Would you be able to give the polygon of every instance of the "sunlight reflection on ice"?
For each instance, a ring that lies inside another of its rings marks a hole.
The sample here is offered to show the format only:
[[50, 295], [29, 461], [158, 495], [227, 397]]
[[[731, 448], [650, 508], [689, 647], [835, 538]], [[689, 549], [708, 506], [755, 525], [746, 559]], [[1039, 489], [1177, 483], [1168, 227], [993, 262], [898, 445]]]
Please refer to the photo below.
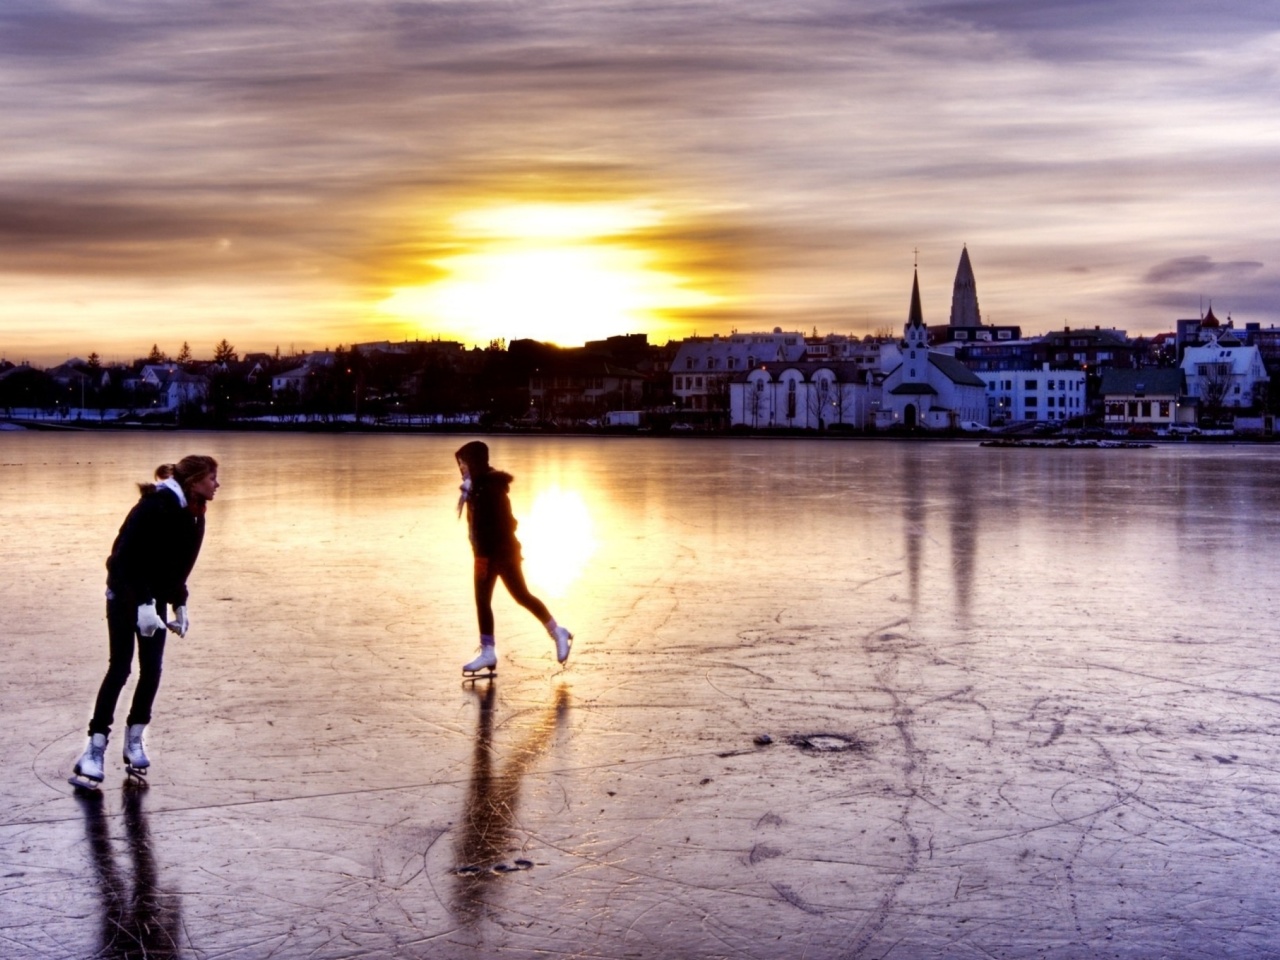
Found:
[[518, 534], [522, 543], [526, 569], [534, 582], [548, 595], [555, 598], [564, 597], [574, 582], [580, 578], [597, 549], [592, 518], [583, 497], [576, 491], [552, 487], [537, 494], [526, 518], [521, 520]]

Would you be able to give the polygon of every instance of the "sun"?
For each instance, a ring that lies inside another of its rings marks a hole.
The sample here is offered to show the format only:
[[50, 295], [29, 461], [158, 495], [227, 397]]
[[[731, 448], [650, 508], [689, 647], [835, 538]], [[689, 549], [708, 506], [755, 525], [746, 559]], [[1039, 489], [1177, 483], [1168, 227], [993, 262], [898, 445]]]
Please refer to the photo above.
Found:
[[660, 251], [646, 241], [663, 218], [652, 208], [636, 203], [524, 203], [480, 208], [459, 213], [448, 222], [456, 250], [427, 264], [438, 279], [428, 283], [398, 287], [378, 305], [381, 311], [421, 326], [475, 343], [530, 338], [571, 346], [611, 335], [650, 329], [668, 312], [710, 306], [718, 298], [692, 288], [688, 281], [662, 266]]

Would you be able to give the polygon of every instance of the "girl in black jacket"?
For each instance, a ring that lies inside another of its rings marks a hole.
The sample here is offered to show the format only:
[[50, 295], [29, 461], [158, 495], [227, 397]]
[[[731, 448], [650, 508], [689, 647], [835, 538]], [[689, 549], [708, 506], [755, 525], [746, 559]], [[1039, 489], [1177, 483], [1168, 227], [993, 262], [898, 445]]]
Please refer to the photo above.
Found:
[[515, 535], [517, 523], [513, 515], [508, 493], [513, 476], [490, 467], [488, 446], [480, 441], [471, 441], [454, 454], [463, 478], [459, 512], [465, 508], [474, 559], [474, 587], [480, 635], [479, 655], [463, 667], [463, 675], [470, 676], [485, 668], [492, 674], [496, 667], [494, 619], [491, 603], [495, 582], [501, 579], [514, 600], [539, 619], [556, 645], [557, 661], [563, 664], [569, 656], [573, 636], [565, 627], [558, 625], [543, 602], [530, 592], [524, 580], [520, 544]]
[[[154, 471], [157, 483], [139, 484], [140, 498], [124, 520], [107, 561], [107, 617], [109, 637], [109, 665], [96, 698], [86, 749], [76, 764], [72, 784], [95, 789], [104, 778], [104, 754], [119, 696], [130, 674], [136, 641], [139, 675], [127, 720], [124, 759], [128, 772], [144, 776], [149, 766], [142, 739], [160, 681], [167, 630], [184, 637], [189, 626], [186, 581], [199, 553], [204, 535], [206, 506], [219, 488], [216, 461], [210, 456], [191, 455], [174, 464], [163, 464]], [[172, 616], [166, 620], [167, 607], [172, 607]]]

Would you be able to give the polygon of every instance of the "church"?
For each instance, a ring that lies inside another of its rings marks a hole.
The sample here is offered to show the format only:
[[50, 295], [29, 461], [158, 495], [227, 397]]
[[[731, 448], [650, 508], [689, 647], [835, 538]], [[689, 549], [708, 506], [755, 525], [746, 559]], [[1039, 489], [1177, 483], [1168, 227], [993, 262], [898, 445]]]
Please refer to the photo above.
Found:
[[[898, 344], [886, 347], [882, 353], [882, 368], [885, 372], [880, 408], [876, 417], [876, 426], [883, 429], [894, 425], [926, 429], [951, 429], [966, 421], [986, 426], [989, 417], [985, 382], [952, 356], [929, 349], [929, 329], [924, 322], [919, 290], [918, 269], [914, 272], [910, 309], [902, 340]], [[962, 255], [953, 302], [953, 321], [959, 304], [959, 315], [973, 321], [966, 326], [979, 324], [976, 295], [966, 249]], [[967, 280], [967, 285], [961, 290], [961, 280]]]

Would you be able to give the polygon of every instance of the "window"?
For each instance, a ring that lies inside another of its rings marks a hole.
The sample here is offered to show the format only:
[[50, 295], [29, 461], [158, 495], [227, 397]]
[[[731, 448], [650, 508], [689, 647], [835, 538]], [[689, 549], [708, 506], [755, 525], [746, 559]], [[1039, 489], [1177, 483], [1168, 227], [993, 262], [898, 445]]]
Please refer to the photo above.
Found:
[[1025, 406], [1028, 408], [1037, 407], [1037, 397], [1033, 396], [1029, 396], [1025, 398]]
[[1026, 389], [1030, 391], [1038, 389], [1038, 380], [1032, 379], [1026, 380]]
[[694, 369], [695, 362], [692, 357], [686, 357], [686, 369], [690, 370]]
[[756, 390], [759, 393], [763, 393], [764, 387], [764, 381], [758, 378], [755, 382]]
[[1152, 409], [1151, 401], [1143, 400], [1140, 405], [1141, 416], [1148, 419], [1151, 417]]

